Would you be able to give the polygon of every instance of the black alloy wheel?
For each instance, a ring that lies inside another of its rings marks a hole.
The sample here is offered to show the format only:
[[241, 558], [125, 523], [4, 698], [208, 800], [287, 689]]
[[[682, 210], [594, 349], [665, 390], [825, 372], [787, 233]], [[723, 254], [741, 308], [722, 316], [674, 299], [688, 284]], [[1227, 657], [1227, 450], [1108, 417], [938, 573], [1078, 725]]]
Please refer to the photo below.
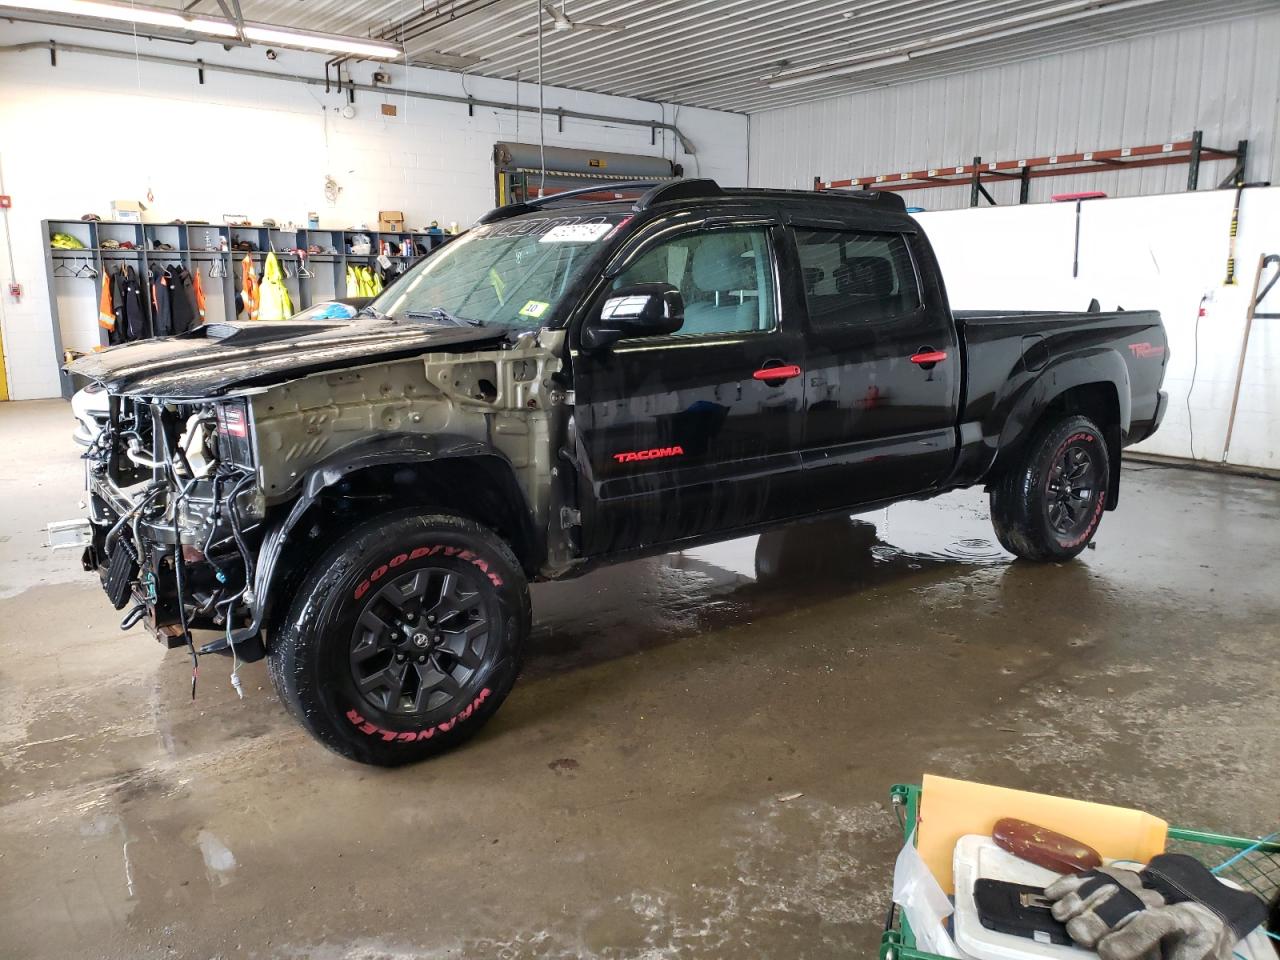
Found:
[[1066, 445], [1055, 459], [1048, 473], [1045, 506], [1050, 527], [1064, 538], [1073, 539], [1086, 529], [1094, 516], [1096, 501], [1102, 482], [1097, 463], [1091, 452], [1095, 447], [1092, 443], [1073, 441]]
[[1092, 542], [1109, 502], [1109, 487], [1112, 478], [1111, 453], [1105, 433], [1090, 418], [1077, 414], [1070, 414], [1041, 424], [1023, 446], [1012, 453], [990, 486], [991, 515], [995, 532], [1002, 546], [1021, 559], [1044, 562], [1060, 562], [1076, 556]]
[[476, 577], [433, 565], [415, 570], [392, 580], [368, 598], [351, 635], [349, 661], [355, 686], [367, 704], [390, 715], [413, 716], [446, 704], [459, 695], [484, 660], [489, 644], [493, 618]]
[[297, 720], [324, 745], [350, 759], [374, 765], [395, 766], [428, 758], [464, 743], [494, 715], [516, 682], [531, 619], [525, 572], [508, 544], [493, 531], [468, 518], [410, 508], [374, 516], [336, 539], [305, 573], [268, 644], [269, 675], [282, 701]]

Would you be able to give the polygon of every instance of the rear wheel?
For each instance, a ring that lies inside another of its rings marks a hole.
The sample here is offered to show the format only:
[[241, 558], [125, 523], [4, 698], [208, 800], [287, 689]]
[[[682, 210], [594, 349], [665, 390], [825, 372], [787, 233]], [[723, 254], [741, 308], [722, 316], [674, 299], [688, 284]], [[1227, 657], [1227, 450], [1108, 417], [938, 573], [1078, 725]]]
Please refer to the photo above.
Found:
[[991, 515], [997, 537], [1003, 546], [1020, 558], [1039, 561], [1058, 561], [1072, 558], [1083, 551], [1095, 534], [1105, 509], [1110, 466], [1107, 445], [1101, 430], [1085, 416], [1070, 416], [1040, 429], [1025, 449], [1020, 462], [1009, 467], [990, 492]]
[[454, 516], [398, 512], [368, 522], [337, 543], [306, 576], [284, 624], [270, 645], [270, 674], [279, 695], [296, 718], [321, 742], [349, 759], [390, 767], [423, 759], [461, 744], [494, 714], [514, 684], [530, 619], [526, 582], [517, 560], [502, 539], [473, 521]]

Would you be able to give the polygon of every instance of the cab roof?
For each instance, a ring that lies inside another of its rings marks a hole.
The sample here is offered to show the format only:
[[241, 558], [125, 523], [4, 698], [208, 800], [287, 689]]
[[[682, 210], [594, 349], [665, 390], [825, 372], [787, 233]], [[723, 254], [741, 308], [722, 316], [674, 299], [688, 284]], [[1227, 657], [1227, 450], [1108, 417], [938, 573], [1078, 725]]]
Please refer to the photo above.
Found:
[[[488, 224], [513, 217], [550, 209], [562, 209], [561, 204], [638, 213], [660, 206], [711, 200], [762, 200], [799, 202], [809, 205], [831, 206], [833, 210], [853, 204], [862, 212], [872, 210], [893, 214], [905, 214], [905, 202], [896, 192], [870, 190], [848, 191], [815, 191], [753, 188], [723, 188], [712, 179], [681, 179], [661, 182], [631, 181], [598, 184], [549, 196], [495, 208], [479, 219], [478, 224]], [[586, 196], [609, 190], [635, 190], [642, 187], [647, 189], [637, 200], [587, 200]]]

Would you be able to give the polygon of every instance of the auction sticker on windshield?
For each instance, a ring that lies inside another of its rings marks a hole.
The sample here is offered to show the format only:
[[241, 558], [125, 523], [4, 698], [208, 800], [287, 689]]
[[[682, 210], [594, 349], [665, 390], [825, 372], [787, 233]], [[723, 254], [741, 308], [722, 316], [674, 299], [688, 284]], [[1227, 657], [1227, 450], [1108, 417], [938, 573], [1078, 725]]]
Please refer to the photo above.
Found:
[[550, 229], [539, 238], [539, 243], [588, 242], [595, 242], [605, 236], [613, 227], [611, 223], [591, 222], [587, 223], [560, 224]]
[[525, 303], [523, 307], [518, 311], [519, 315], [534, 318], [541, 318], [550, 305], [548, 302], [534, 300], [530, 300]]

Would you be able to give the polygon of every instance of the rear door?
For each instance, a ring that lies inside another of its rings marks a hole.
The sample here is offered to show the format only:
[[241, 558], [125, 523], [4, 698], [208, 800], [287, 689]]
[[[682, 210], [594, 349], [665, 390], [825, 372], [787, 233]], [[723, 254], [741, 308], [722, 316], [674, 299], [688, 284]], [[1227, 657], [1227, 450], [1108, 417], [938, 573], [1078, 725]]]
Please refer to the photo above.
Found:
[[793, 222], [792, 249], [806, 307], [806, 404], [803, 460], [812, 497], [824, 509], [910, 495], [933, 487], [951, 470], [955, 449], [955, 432], [962, 368], [957, 337], [928, 245], [919, 234], [879, 232], [817, 221]]
[[596, 306], [610, 291], [638, 282], [668, 282], [679, 288], [686, 302], [685, 326], [674, 335], [623, 340], [605, 352], [574, 352], [575, 412], [579, 463], [583, 468], [583, 547], [588, 555], [608, 554], [744, 526], [794, 512], [800, 472], [799, 448], [803, 431], [803, 339], [796, 316], [782, 316], [777, 249], [784, 232], [775, 215], [754, 208], [730, 215], [721, 210], [687, 213], [653, 223], [640, 233], [594, 294]]

